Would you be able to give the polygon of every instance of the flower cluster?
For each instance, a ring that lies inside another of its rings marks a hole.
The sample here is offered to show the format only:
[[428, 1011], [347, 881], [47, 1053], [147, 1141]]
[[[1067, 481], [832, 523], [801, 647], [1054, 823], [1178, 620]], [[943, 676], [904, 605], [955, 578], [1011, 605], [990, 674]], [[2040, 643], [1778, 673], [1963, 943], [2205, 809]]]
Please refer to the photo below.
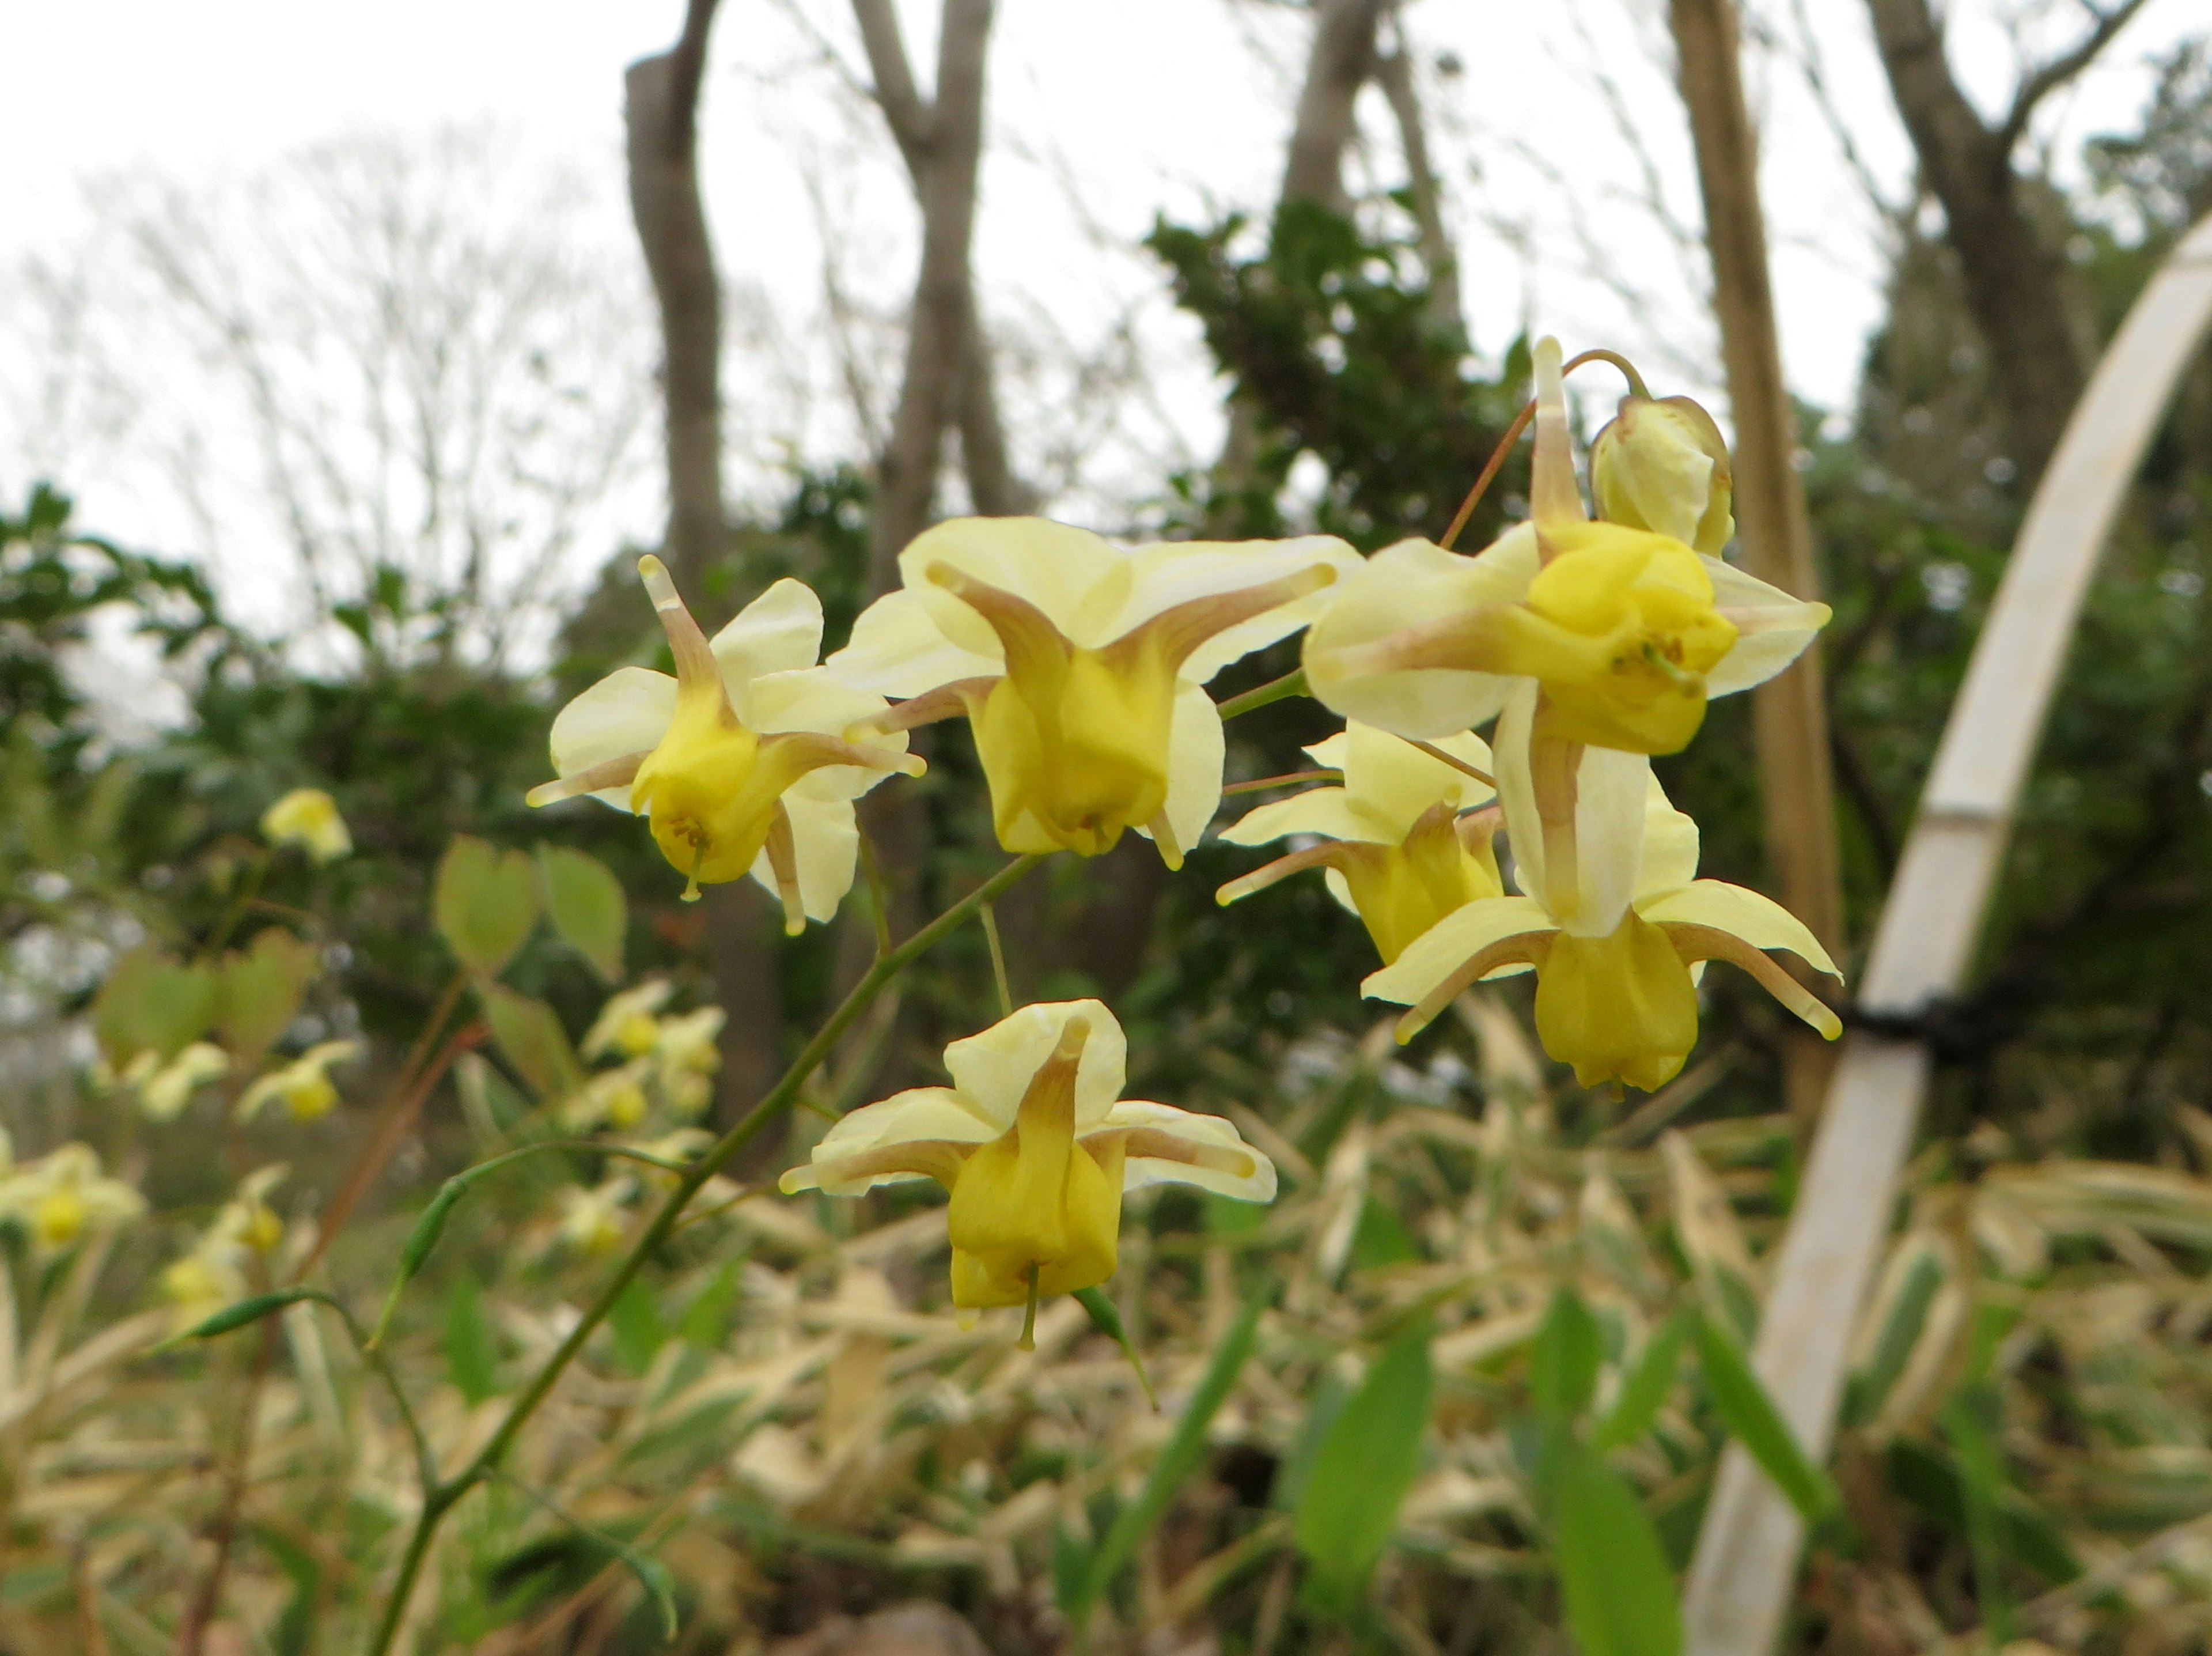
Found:
[[[1473, 557], [1413, 538], [1364, 558], [1334, 538], [1119, 548], [1085, 531], [1036, 519], [958, 519], [929, 528], [900, 555], [902, 586], [860, 615], [848, 645], [820, 662], [821, 606], [802, 584], [781, 581], [708, 641], [655, 558], [640, 564], [678, 671], [624, 667], [568, 704], [553, 727], [555, 781], [531, 795], [535, 804], [587, 793], [641, 816], [687, 888], [749, 875], [781, 897], [790, 930], [830, 917], [854, 879], [854, 799], [895, 771], [920, 775], [905, 733], [945, 718], [969, 721], [1001, 846], [1013, 853], [1101, 855], [1133, 830], [1175, 870], [1210, 826], [1223, 798], [1223, 715], [1204, 686], [1231, 661], [1304, 629], [1303, 685], [1346, 725], [1308, 750], [1325, 784], [1258, 807], [1221, 836], [1236, 845], [1289, 839], [1290, 851], [1220, 889], [1225, 904], [1311, 868], [1364, 923], [1382, 961], [1364, 993], [1405, 1005], [1402, 1041], [1479, 979], [1534, 971], [1539, 1037], [1583, 1083], [1659, 1087], [1678, 1072], [1698, 1037], [1697, 979], [1711, 959], [1738, 965], [1826, 1036], [1837, 1019], [1771, 958], [1781, 951], [1831, 975], [1835, 965], [1805, 926], [1757, 892], [1696, 876], [1698, 830], [1661, 791], [1650, 762], [1690, 742], [1712, 697], [1752, 687], [1790, 664], [1828, 617], [1718, 557], [1733, 529], [1728, 453], [1711, 417], [1688, 399], [1629, 397], [1592, 447], [1593, 520], [1577, 484], [1557, 341], [1538, 344], [1531, 516]], [[886, 1183], [933, 1179], [947, 1190], [952, 1301], [964, 1312], [1091, 1288], [1113, 1274], [1124, 1193], [1170, 1179], [1249, 1202], [1272, 1198], [1275, 1169], [1224, 1119], [1121, 1097], [1127, 1044], [1107, 1008], [1085, 1001], [1027, 1006], [945, 1050], [951, 1086], [913, 1088], [841, 1117], [781, 1188], [854, 1196]], [[657, 985], [611, 1002], [584, 1050], [620, 1056], [575, 1105], [580, 1125], [635, 1122], [664, 1032]], [[604, 1245], [625, 1192], [610, 1188], [578, 1201], [569, 1227], [580, 1244]]]

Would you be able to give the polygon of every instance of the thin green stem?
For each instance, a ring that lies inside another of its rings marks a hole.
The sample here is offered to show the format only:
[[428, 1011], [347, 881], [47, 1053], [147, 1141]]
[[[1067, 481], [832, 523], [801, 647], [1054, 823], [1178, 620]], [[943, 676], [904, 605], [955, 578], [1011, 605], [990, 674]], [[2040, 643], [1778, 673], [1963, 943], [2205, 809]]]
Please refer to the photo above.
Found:
[[1004, 949], [993, 905], [986, 903], [979, 911], [979, 916], [988, 943], [1002, 1017], [1011, 1017], [1015, 1008]]
[[1307, 686], [1303, 667], [1219, 703], [1217, 710], [1223, 720], [1234, 718], [1288, 697], [1306, 693]]
[[830, 1053], [840, 1038], [903, 969], [997, 898], [1044, 859], [1030, 854], [1016, 858], [896, 947], [882, 953], [766, 1095], [690, 1166], [573, 1329], [518, 1395], [490, 1438], [461, 1471], [426, 1495], [423, 1508], [410, 1537], [369, 1656], [387, 1656], [434, 1534], [447, 1510], [498, 1466], [523, 1428], [646, 1263], [674, 1231], [690, 1202], [764, 1127], [793, 1106], [806, 1081]]

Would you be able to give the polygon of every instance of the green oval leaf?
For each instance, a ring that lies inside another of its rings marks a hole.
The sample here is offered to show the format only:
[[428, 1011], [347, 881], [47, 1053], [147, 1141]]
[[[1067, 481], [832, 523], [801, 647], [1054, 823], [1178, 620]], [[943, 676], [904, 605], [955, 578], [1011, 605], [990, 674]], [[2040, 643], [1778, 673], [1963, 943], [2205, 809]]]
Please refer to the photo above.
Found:
[[1544, 1458], [1554, 1555], [1567, 1623], [1583, 1656], [1680, 1656], [1684, 1637], [1673, 1574], [1656, 1530], [1632, 1488], [1563, 1424], [1553, 1428]]
[[619, 881], [605, 865], [587, 854], [574, 849], [540, 844], [538, 855], [547, 910], [560, 936], [582, 955], [602, 981], [611, 984], [623, 979], [627, 920], [626, 898]]
[[437, 928], [456, 955], [471, 969], [489, 977], [496, 974], [519, 951], [536, 923], [539, 909], [538, 876], [531, 858], [522, 852], [501, 852], [484, 841], [465, 835], [456, 835], [441, 861], [435, 880], [433, 906]]
[[1397, 1513], [1419, 1471], [1421, 1447], [1428, 1422], [1432, 1383], [1429, 1330], [1425, 1322], [1401, 1336], [1382, 1355], [1358, 1391], [1341, 1407], [1322, 1439], [1304, 1481], [1294, 1516], [1294, 1539], [1308, 1563], [1307, 1592], [1314, 1608], [1340, 1618], [1354, 1611], [1372, 1569], [1395, 1532]]

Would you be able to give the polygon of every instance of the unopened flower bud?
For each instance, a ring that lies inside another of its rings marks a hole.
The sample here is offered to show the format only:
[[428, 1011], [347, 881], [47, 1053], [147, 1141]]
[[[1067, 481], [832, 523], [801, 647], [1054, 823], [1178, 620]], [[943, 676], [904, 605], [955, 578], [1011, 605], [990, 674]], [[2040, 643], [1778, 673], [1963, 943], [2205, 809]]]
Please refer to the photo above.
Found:
[[1621, 399], [1616, 418], [1601, 429], [1592, 445], [1592, 484], [1600, 516], [1613, 522], [1669, 536], [1704, 553], [1717, 556], [1734, 532], [1729, 454], [1716, 423], [1702, 406], [1686, 396], [1653, 399], [1631, 395]]

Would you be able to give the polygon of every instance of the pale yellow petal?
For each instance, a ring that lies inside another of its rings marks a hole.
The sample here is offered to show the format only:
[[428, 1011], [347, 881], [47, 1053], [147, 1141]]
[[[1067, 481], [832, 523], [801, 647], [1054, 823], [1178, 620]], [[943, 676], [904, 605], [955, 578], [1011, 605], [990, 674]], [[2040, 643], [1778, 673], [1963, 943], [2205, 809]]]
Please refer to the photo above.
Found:
[[[1616, 927], [1637, 890], [1650, 771], [1648, 756], [1586, 747], [1577, 778], [1577, 877], [1571, 921], [1565, 928], [1582, 935], [1606, 936]], [[1524, 892], [1559, 907], [1560, 894], [1551, 892], [1528, 760], [1528, 743], [1539, 691], [1534, 680], [1522, 680], [1500, 718], [1493, 746], [1494, 767], [1513, 860], [1515, 884]]]
[[1656, 925], [1671, 922], [1705, 926], [1730, 934], [1760, 950], [1787, 950], [1823, 972], [1841, 976], [1830, 955], [1808, 928], [1780, 904], [1756, 892], [1717, 880], [1700, 880], [1637, 904], [1638, 913]]
[[[1347, 544], [1335, 537], [1317, 535], [1277, 541], [1162, 543], [1140, 548], [1132, 554], [1132, 585], [1118, 614], [1106, 624], [1109, 640], [1179, 604], [1261, 585], [1321, 564], [1336, 570], [1340, 582], [1362, 564], [1360, 556]], [[1325, 588], [1227, 629], [1198, 648], [1181, 666], [1181, 676], [1192, 683], [1204, 683], [1242, 656], [1290, 635], [1320, 614], [1331, 588]]]
[[853, 641], [821, 665], [854, 688], [905, 698], [954, 681], [1006, 672], [1006, 661], [996, 653], [984, 656], [963, 648], [945, 636], [917, 593], [902, 591], [886, 594], [867, 606], [853, 623]]
[[1316, 743], [1307, 746], [1303, 750], [1311, 759], [1316, 766], [1341, 770], [1349, 748], [1350, 742], [1348, 727]]
[[[570, 701], [556, 717], [550, 730], [550, 748], [556, 775], [568, 776], [608, 760], [652, 751], [667, 731], [677, 701], [677, 684], [673, 677], [644, 668], [621, 667]], [[599, 792], [594, 797], [628, 811], [630, 789], [627, 785]]]
[[961, 648], [997, 663], [1004, 659], [998, 636], [977, 612], [927, 577], [932, 566], [941, 562], [1026, 601], [1042, 612], [1073, 643], [1101, 646], [1117, 636], [1105, 630], [1126, 599], [1132, 578], [1130, 554], [1087, 530], [1036, 517], [995, 518], [971, 517], [944, 521], [922, 533], [899, 557], [905, 588], [918, 594], [941, 632]]
[[[1224, 728], [1216, 705], [1200, 685], [1185, 679], [1178, 684], [1170, 726], [1167, 795], [1164, 809], [1181, 853], [1186, 854], [1199, 843], [1219, 806], [1225, 752]], [[1146, 826], [1137, 830], [1147, 837], [1156, 837]]]
[[1389, 837], [1382, 826], [1354, 809], [1345, 788], [1323, 785], [1257, 807], [1220, 833], [1219, 838], [1227, 843], [1247, 845], [1260, 844], [1292, 834], [1311, 834], [1331, 839], [1385, 843]]
[[[812, 797], [795, 787], [782, 797], [792, 825], [794, 857], [802, 905], [808, 918], [823, 922], [832, 919], [854, 882], [857, 868], [858, 833], [854, 808], [848, 799]], [[779, 892], [765, 849], [749, 870], [752, 879], [772, 895]]]
[[1076, 1123], [1085, 1128], [1103, 1117], [1119, 1096], [1126, 1079], [1127, 1044], [1121, 1025], [1103, 1003], [1092, 998], [1070, 1002], [1030, 1004], [975, 1035], [953, 1042], [945, 1050], [945, 1062], [956, 1087], [968, 1105], [1002, 1129], [1013, 1122], [1022, 1099], [1036, 1072], [1052, 1055], [1070, 1017], [1086, 1018], [1091, 1028], [1079, 1062], [1075, 1088]]
[[[809, 730], [837, 736], [864, 746], [897, 755], [906, 752], [909, 743], [908, 733], [853, 728], [887, 707], [881, 696], [857, 689], [825, 667], [774, 673], [752, 680], [736, 711], [745, 726], [762, 734]], [[836, 765], [812, 770], [801, 776], [786, 794], [822, 800], [849, 800], [868, 791], [894, 772], [885, 769], [859, 765]]]
[[[1441, 801], [1460, 810], [1486, 803], [1494, 789], [1396, 736], [1355, 720], [1348, 725], [1344, 770], [1346, 790], [1360, 811], [1389, 829], [1385, 837], [1401, 840], [1424, 813]], [[1488, 774], [1492, 769], [1489, 745], [1468, 732], [1431, 744]]]
[[[1513, 936], [1556, 930], [1554, 922], [1540, 904], [1529, 898], [1504, 897], [1479, 899], [1451, 912], [1414, 941], [1395, 962], [1368, 976], [1361, 983], [1364, 995], [1409, 1005], [1416, 1004], [1483, 949]], [[1508, 975], [1526, 968], [1516, 966], [1492, 975]]]
[[896, 1144], [935, 1141], [981, 1144], [1000, 1135], [1004, 1125], [987, 1119], [952, 1088], [933, 1087], [911, 1089], [853, 1111], [838, 1120], [811, 1151], [810, 1163], [788, 1170], [780, 1183], [786, 1192], [817, 1188], [836, 1195], [858, 1195], [878, 1184], [910, 1182], [927, 1177], [915, 1172], [878, 1173], [852, 1180], [823, 1182], [819, 1169]]
[[1207, 1161], [1231, 1162], [1239, 1155], [1248, 1160], [1242, 1168], [1130, 1154], [1124, 1163], [1124, 1191], [1166, 1182], [1189, 1184], [1237, 1199], [1259, 1202], [1272, 1202], [1277, 1191], [1277, 1171], [1267, 1156], [1244, 1142], [1233, 1124], [1224, 1118], [1150, 1101], [1125, 1100], [1118, 1102], [1092, 1132], [1138, 1129], [1163, 1134], [1199, 1148]]
[[1700, 849], [1698, 827], [1692, 818], [1672, 807], [1656, 776], [1648, 783], [1641, 868], [1635, 889], [1637, 902], [1686, 885], [1695, 879]]
[[1337, 713], [1409, 737], [1431, 740], [1457, 734], [1497, 716], [1513, 680], [1484, 673], [1428, 668], [1349, 674], [1337, 663], [1337, 653], [1379, 641], [1407, 629], [1488, 605], [1523, 600], [1540, 564], [1534, 528], [1524, 524], [1511, 530], [1476, 557], [1462, 557], [1424, 540], [1407, 540], [1386, 548], [1322, 594], [1324, 610], [1307, 632], [1303, 657], [1309, 686], [1315, 697]]
[[712, 638], [711, 647], [734, 705], [746, 684], [759, 675], [812, 667], [818, 659], [823, 628], [823, 612], [818, 596], [804, 583], [787, 576], [773, 583]]
[[1736, 626], [1738, 637], [1728, 654], [1707, 675], [1707, 695], [1720, 696], [1750, 688], [1776, 675], [1797, 658], [1831, 618], [1832, 610], [1824, 603], [1802, 600], [1717, 558], [1705, 556], [1701, 559], [1713, 583], [1715, 606]]

